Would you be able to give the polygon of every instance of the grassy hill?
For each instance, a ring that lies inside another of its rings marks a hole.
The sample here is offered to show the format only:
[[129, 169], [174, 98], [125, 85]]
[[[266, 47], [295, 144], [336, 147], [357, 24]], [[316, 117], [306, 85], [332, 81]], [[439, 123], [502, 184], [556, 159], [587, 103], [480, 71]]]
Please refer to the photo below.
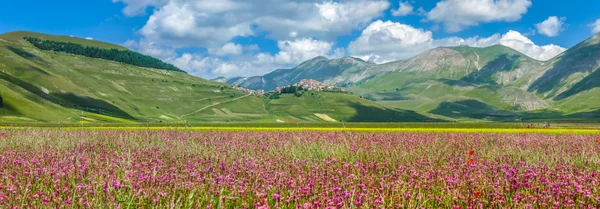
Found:
[[[431, 120], [426, 117], [415, 113], [390, 109], [370, 101], [362, 100], [356, 96], [344, 94], [326, 94], [328, 104], [310, 100], [312, 95], [300, 98], [284, 96], [276, 100], [271, 100], [258, 96], [248, 95], [234, 89], [229, 85], [192, 76], [182, 72], [164, 70], [140, 67], [113, 61], [39, 49], [22, 38], [33, 37], [44, 40], [76, 43], [80, 45], [109, 49], [128, 50], [120, 46], [91, 40], [60, 36], [56, 36], [26, 32], [14, 32], [0, 35], [0, 95], [3, 101], [0, 110], [0, 122], [43, 122], [94, 123], [109, 122], [128, 123], [143, 122], [150, 123], [215, 122], [254, 121], [260, 122], [293, 121], [327, 121], [314, 114], [327, 115], [340, 121], [406, 121]], [[332, 105], [332, 112], [323, 109], [318, 105]], [[290, 104], [296, 111], [284, 111], [286, 104]]]
[[31, 37], [43, 40], [49, 40], [53, 41], [66, 42], [88, 46], [93, 47], [97, 47], [103, 49], [109, 49], [130, 50], [122, 46], [108, 43], [99, 41], [85, 39], [81, 38], [66, 36], [60, 36], [45, 34], [38, 33], [25, 31], [17, 31], [15, 32], [6, 33], [1, 35], [1, 39], [12, 43], [21, 44], [26, 44], [27, 41], [22, 38], [27, 37]]
[[365, 99], [358, 98], [353, 95], [341, 93], [319, 92], [304, 92], [303, 96], [298, 97], [292, 94], [282, 94], [281, 98], [268, 100], [265, 109], [273, 115], [288, 121], [325, 121], [358, 122], [408, 122], [441, 121], [439, 120], [430, 118], [414, 112], [389, 108]]
[[287, 86], [298, 82], [305, 79], [311, 79], [333, 85], [344, 86], [361, 80], [371, 75], [365, 72], [376, 64], [370, 63], [356, 58], [348, 57], [337, 59], [328, 59], [322, 56], [319, 56], [304, 62], [292, 69], [279, 69], [262, 76], [257, 76], [245, 78], [234, 78], [226, 80], [226, 83], [256, 90], [260, 89], [267, 90], [273, 90], [278, 87]]
[[[18, 32], [0, 35], [0, 89], [5, 105], [1, 110], [0, 120], [70, 122], [123, 121], [163, 122], [202, 121], [211, 121], [210, 114], [197, 113], [190, 114], [205, 106], [237, 98], [245, 95], [230, 86], [188, 75], [186, 73], [138, 67], [116, 62], [57, 52], [39, 50], [23, 39], [23, 37], [36, 37], [42, 39], [62, 41], [72, 41], [81, 45], [107, 48], [126, 49], [115, 45], [83, 39], [23, 32]], [[233, 107], [231, 111], [237, 111]]]

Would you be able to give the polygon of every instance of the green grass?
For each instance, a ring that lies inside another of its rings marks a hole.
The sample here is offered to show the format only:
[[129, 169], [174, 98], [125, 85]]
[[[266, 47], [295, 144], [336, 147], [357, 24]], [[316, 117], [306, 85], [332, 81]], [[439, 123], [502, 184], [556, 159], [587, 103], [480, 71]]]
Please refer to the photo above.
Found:
[[[127, 121], [148, 122], [161, 122], [206, 121], [201, 118], [208, 117], [215, 113], [199, 113], [188, 119], [177, 117], [197, 110], [214, 102], [225, 100], [232, 96], [239, 96], [243, 94], [227, 85], [192, 76], [184, 73], [138, 67], [110, 61], [60, 53], [39, 50], [27, 43], [21, 42], [22, 36], [30, 36], [61, 41], [71, 41], [92, 46], [114, 48], [111, 44], [67, 37], [19, 32], [6, 34], [0, 36], [4, 41], [0, 43], [0, 93], [8, 106], [0, 109], [3, 116], [10, 116], [11, 120], [15, 118], [26, 118], [42, 122], [78, 122], [89, 113], [101, 114], [111, 118], [120, 118]], [[247, 109], [247, 104], [236, 106], [229, 106], [230, 110], [236, 112], [240, 109]], [[119, 119], [104, 119], [96, 121], [124, 122]], [[240, 117], [240, 121], [256, 119]]]
[[51, 35], [38, 33], [25, 31], [17, 31], [0, 35], [0, 39], [3, 39], [15, 43], [19, 43], [24, 44], [28, 41], [23, 40], [23, 37], [30, 37], [37, 38], [41, 40], [48, 40], [64, 42], [68, 42], [82, 45], [86, 46], [97, 47], [103, 49], [108, 49], [129, 50], [122, 46], [117, 45], [104, 42], [75, 37]]
[[111, 123], [157, 123], [162, 124], [208, 122], [234, 122], [253, 121], [276, 122], [279, 117], [288, 122], [324, 121], [314, 113], [326, 114], [340, 121], [418, 121], [430, 119], [413, 112], [394, 110], [352, 95], [336, 93], [317, 93], [317, 97], [307, 94], [300, 98], [285, 94], [281, 99], [271, 100], [256, 96], [248, 96], [224, 84], [199, 78], [185, 73], [138, 67], [121, 63], [58, 52], [39, 50], [21, 38], [25, 36], [58, 41], [78, 43], [87, 46], [125, 49], [111, 44], [69, 37], [48, 35], [25, 32], [16, 32], [0, 35], [0, 93], [5, 100], [6, 107], [0, 109], [0, 120], [9, 122], [22, 121], [54, 122], [84, 124]]
[[353, 95], [340, 93], [318, 92], [305, 92], [301, 97], [297, 97], [291, 94], [283, 94], [280, 99], [269, 100], [266, 107], [269, 112], [273, 115], [289, 118], [293, 116], [292, 120], [302, 117], [310, 117], [316, 120], [323, 120], [313, 116], [316, 114], [325, 114], [338, 121], [345, 122], [357, 122], [361, 121], [382, 122], [391, 122], [430, 121], [434, 121], [437, 119], [432, 119], [411, 111], [399, 110], [392, 109], [365, 99], [361, 99]]

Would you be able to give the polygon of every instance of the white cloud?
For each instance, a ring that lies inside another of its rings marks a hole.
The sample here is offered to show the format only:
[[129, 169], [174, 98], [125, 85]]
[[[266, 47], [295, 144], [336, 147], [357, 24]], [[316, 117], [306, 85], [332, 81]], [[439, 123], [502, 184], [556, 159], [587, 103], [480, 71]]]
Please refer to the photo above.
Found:
[[560, 32], [564, 30], [563, 25], [564, 27], [564, 21], [567, 19], [564, 17], [550, 16], [549, 18], [544, 21], [535, 25], [536, 28], [539, 33], [545, 35], [549, 37], [553, 37], [558, 36]]
[[223, 1], [219, 5], [214, 6], [215, 10], [208, 9], [209, 5], [203, 4], [208, 2], [200, 1], [196, 3], [182, 3], [175, 1], [162, 7], [151, 16], [144, 27], [140, 30], [140, 34], [146, 39], [175, 47], [193, 46], [210, 47], [215, 47], [225, 43], [237, 36], [246, 36], [254, 34], [251, 28], [251, 23], [238, 17], [219, 16], [217, 12], [224, 10], [234, 10], [242, 5], [234, 4], [227, 4], [228, 1]]
[[519, 20], [523, 14], [527, 13], [528, 8], [532, 5], [531, 0], [443, 0], [438, 2], [434, 8], [426, 14], [426, 19], [434, 22], [443, 23], [446, 31], [451, 32], [457, 32], [471, 26], [475, 26], [482, 22], [484, 23], [498, 21], [502, 21], [511, 22]]
[[485, 47], [497, 44], [501, 44], [512, 48], [538, 60], [547, 60], [557, 55], [566, 49], [555, 45], [550, 45], [540, 46], [536, 45], [529, 39], [518, 32], [512, 30], [503, 35], [495, 34], [489, 37], [472, 37], [464, 39], [459, 37], [450, 37], [439, 39], [433, 39], [431, 31], [427, 31], [403, 24], [389, 21], [384, 22], [379, 20], [373, 23], [364, 30], [359, 38], [349, 44], [348, 50], [351, 55], [366, 60], [373, 61], [379, 63], [410, 58], [429, 49], [444, 46], [452, 46], [465, 45], [477, 47]]
[[142, 15], [144, 14], [147, 7], [154, 6], [158, 6], [163, 4], [167, 2], [167, 0], [112, 0], [114, 4], [115, 3], [118, 2], [122, 2], [127, 5], [122, 11], [125, 15], [129, 16], [133, 16]]
[[541, 46], [536, 45], [535, 43], [528, 38], [524, 36], [520, 33], [516, 31], [511, 30], [502, 36], [499, 42], [501, 44], [510, 47], [531, 57], [535, 59], [542, 60], [548, 60], [565, 51], [566, 49], [562, 47], [552, 44]]
[[[350, 33], [355, 29], [363, 27], [373, 19], [381, 15], [390, 5], [387, 0], [350, 0], [338, 2], [317, 0], [289, 1], [273, 0], [257, 0], [250, 2], [243, 0], [199, 0], [195, 1], [187, 0], [172, 0], [157, 8], [140, 31], [141, 35], [146, 39], [175, 47], [191, 46], [208, 47], [216, 47], [226, 43], [236, 36], [251, 36], [260, 31], [268, 31], [268, 37], [278, 40], [285, 40], [291, 37], [313, 37], [326, 40], [334, 40], [337, 36]], [[127, 3], [136, 2], [138, 4], [130, 4], [125, 8], [159, 4], [154, 1], [147, 3], [130, 0], [119, 0]], [[269, 5], [268, 9], [262, 5]]]
[[378, 20], [363, 30], [361, 36], [349, 44], [348, 49], [351, 54], [365, 60], [378, 62], [382, 62], [408, 58], [426, 50], [432, 48], [431, 43], [433, 41], [432, 32], [421, 29], [414, 28], [408, 25], [389, 21], [384, 22], [380, 20]]
[[392, 10], [392, 15], [395, 16], [405, 16], [413, 13], [413, 11], [414, 7], [408, 2], [400, 2], [399, 7], [398, 9], [394, 10]]
[[86, 40], [93, 40], [93, 38], [91, 37], [85, 37]]
[[277, 45], [280, 50], [281, 51], [272, 56], [268, 54], [261, 53], [256, 56], [257, 62], [264, 63], [272, 63], [280, 65], [285, 65], [290, 66], [298, 64], [314, 57], [323, 55], [327, 55], [331, 52], [333, 44], [328, 42], [323, 41], [315, 40], [311, 38], [304, 38], [302, 39], [297, 39], [293, 41], [279, 41]]
[[209, 54], [219, 56], [238, 55], [242, 54], [242, 45], [237, 44], [230, 42], [226, 44], [219, 48], [209, 48], [208, 50]]
[[597, 19], [595, 22], [588, 25], [591, 29], [592, 27], [592, 32], [595, 33], [596, 33], [600, 32], [600, 19]]
[[146, 55], [147, 55], [163, 60], [167, 60], [172, 58], [176, 56], [177, 55], [174, 49], [170, 47], [168, 47], [162, 46], [153, 42], [150, 42], [146, 40], [137, 41], [133, 40], [128, 40], [123, 44], [122, 45], [130, 49]]
[[[254, 55], [240, 54], [237, 56], [230, 56], [227, 61], [214, 57], [209, 57], [198, 54], [185, 53], [178, 57], [173, 57], [165, 59], [168, 62], [172, 63], [176, 66], [194, 75], [208, 78], [222, 76], [228, 77], [239, 76], [251, 76], [262, 75], [276, 69], [287, 68], [291, 68], [309, 59], [319, 56], [327, 56], [333, 58], [343, 56], [344, 52], [343, 48], [332, 49], [333, 44], [329, 42], [316, 40], [311, 38], [302, 38], [294, 40], [278, 42], [279, 52], [273, 55], [266, 53], [258, 53]], [[254, 48], [255, 46], [250, 45], [242, 48]]]

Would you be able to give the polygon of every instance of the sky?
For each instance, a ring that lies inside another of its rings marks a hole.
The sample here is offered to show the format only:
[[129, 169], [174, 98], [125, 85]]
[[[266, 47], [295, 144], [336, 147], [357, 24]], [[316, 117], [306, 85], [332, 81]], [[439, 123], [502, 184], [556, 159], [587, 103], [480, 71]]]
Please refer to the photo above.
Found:
[[302, 62], [317, 56], [326, 56], [330, 59], [351, 56], [378, 63], [407, 59], [427, 50], [438, 47], [464, 45], [483, 47], [500, 44], [510, 47], [538, 60], [547, 60], [600, 31], [600, 1], [594, 0], [383, 0], [91, 0], [87, 1], [75, 0], [50, 1], [44, 0], [25, 0], [5, 2], [0, 9], [0, 33], [23, 30], [60, 35], [69, 35], [118, 44], [173, 64], [193, 75], [206, 78], [262, 75], [277, 69], [292, 68]]

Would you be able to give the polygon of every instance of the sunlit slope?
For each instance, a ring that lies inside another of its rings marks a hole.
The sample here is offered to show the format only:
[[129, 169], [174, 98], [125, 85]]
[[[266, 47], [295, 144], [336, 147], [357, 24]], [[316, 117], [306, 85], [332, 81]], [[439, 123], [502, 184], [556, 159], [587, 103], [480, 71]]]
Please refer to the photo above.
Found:
[[[211, 114], [193, 113], [197, 110], [216, 103], [245, 95], [225, 85], [178, 72], [145, 68], [99, 59], [40, 50], [21, 39], [25, 36], [34, 36], [50, 40], [75, 41], [80, 44], [99, 47], [125, 49], [118, 46], [90, 40], [22, 32], [5, 34], [0, 36], [0, 80], [5, 106], [0, 110], [3, 118], [42, 121], [93, 122], [98, 120], [88, 116], [93, 113], [134, 121], [161, 122], [206, 121]], [[230, 111], [235, 112], [237, 107], [232, 107]], [[237, 120], [250, 120], [244, 117]]]
[[280, 117], [282, 120], [297, 121], [329, 121], [352, 122], [409, 122], [432, 121], [441, 121], [439, 120], [430, 118], [416, 112], [389, 108], [368, 100], [359, 98], [353, 95], [340, 93], [318, 92], [305, 92], [300, 98], [292, 94], [283, 94], [280, 99], [269, 100], [266, 106], [266, 110], [273, 115]]
[[[279, 99], [273, 100], [259, 96], [249, 95], [234, 89], [230, 85], [207, 80], [180, 72], [140, 67], [112, 61], [59, 52], [40, 50], [22, 38], [33, 37], [40, 39], [73, 43], [107, 49], [128, 50], [122, 47], [97, 41], [61, 36], [55, 36], [25, 32], [16, 32], [0, 35], [0, 94], [3, 98], [3, 105], [0, 109], [0, 121], [31, 122], [73, 122], [90, 123], [113, 122], [125, 123], [134, 122], [168, 123], [197, 122], [224, 122], [247, 121], [263, 122], [290, 121], [378, 121], [429, 121], [429, 118], [412, 112], [386, 108], [373, 102], [361, 99], [357, 96], [340, 93], [323, 93], [328, 98], [322, 101], [313, 97], [313, 94], [321, 95], [321, 93], [307, 93], [301, 98], [285, 94]], [[286, 112], [282, 109], [297, 110]]]

